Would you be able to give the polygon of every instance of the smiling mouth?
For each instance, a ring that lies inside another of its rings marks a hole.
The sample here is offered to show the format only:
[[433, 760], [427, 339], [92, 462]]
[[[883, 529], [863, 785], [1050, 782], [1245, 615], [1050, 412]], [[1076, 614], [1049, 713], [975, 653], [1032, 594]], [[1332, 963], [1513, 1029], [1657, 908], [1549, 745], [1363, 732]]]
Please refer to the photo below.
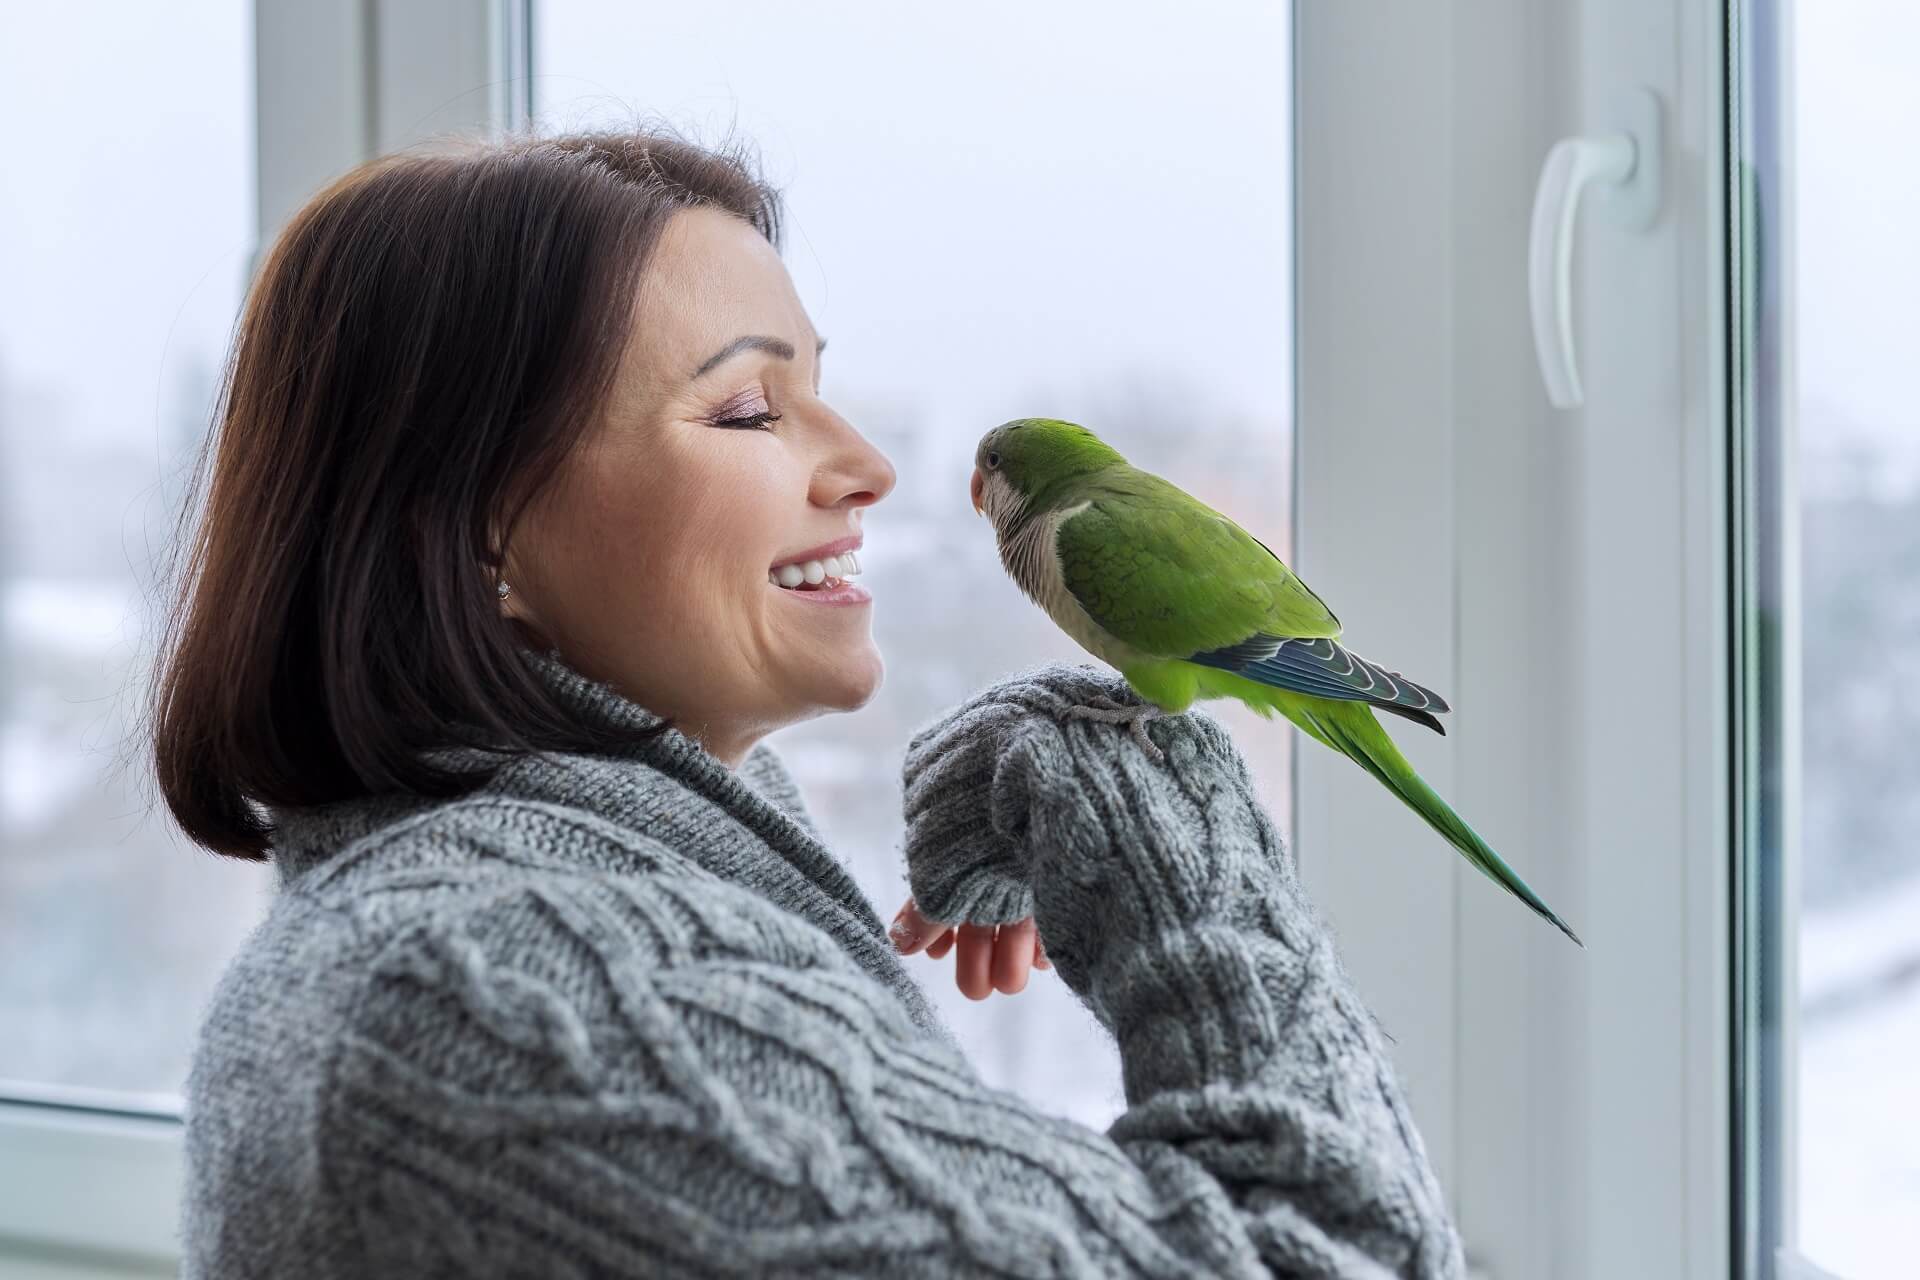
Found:
[[851, 578], [862, 572], [856, 552], [849, 551], [822, 559], [790, 563], [768, 571], [768, 581], [772, 585], [783, 589], [802, 592], [831, 590], [844, 585]]

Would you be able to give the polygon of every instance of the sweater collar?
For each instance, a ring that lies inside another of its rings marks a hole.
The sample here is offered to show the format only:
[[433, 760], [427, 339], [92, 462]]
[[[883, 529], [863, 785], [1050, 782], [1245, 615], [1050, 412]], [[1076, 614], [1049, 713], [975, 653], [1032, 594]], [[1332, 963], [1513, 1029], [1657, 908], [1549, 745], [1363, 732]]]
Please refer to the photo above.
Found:
[[[479, 792], [587, 808], [620, 826], [661, 840], [723, 879], [748, 885], [785, 909], [805, 914], [900, 996], [916, 1021], [952, 1042], [951, 1035], [904, 967], [873, 905], [840, 861], [827, 849], [781, 756], [762, 740], [732, 769], [677, 728], [642, 737], [663, 718], [568, 666], [557, 652], [520, 652], [555, 698], [582, 720], [636, 735], [631, 747], [614, 754], [539, 753], [505, 760], [473, 747], [446, 747], [424, 753], [433, 762], [464, 770], [490, 766], [498, 770]], [[361, 796], [311, 807], [268, 807], [276, 828], [270, 853], [282, 886], [328, 862], [351, 841], [450, 801], [407, 792]]]
[[[785, 832], [819, 845], [819, 830], [782, 758], [764, 739], [754, 745], [735, 770], [676, 727], [645, 737], [664, 718], [617, 692], [611, 685], [591, 680], [568, 665], [558, 651], [522, 650], [518, 653], [553, 697], [583, 722], [635, 735], [632, 747], [616, 758], [671, 776], [738, 815], [754, 819], [749, 825], [798, 828]], [[275, 828], [269, 853], [282, 885], [326, 861], [347, 844], [402, 819], [447, 802], [441, 798], [398, 792], [370, 793], [313, 806], [264, 806]], [[420, 757], [438, 765], [467, 770], [498, 768], [499, 776], [482, 790], [510, 782], [522, 762], [470, 747], [445, 747], [422, 752]], [[510, 788], [524, 795], [525, 785]]]

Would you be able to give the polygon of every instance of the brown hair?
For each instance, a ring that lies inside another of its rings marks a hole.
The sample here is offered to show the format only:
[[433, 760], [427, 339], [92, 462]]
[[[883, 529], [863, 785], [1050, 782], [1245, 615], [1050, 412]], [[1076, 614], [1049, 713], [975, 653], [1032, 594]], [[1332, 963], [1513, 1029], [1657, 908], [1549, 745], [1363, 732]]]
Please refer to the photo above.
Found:
[[607, 749], [618, 745], [555, 705], [516, 651], [526, 646], [494, 593], [502, 544], [578, 442], [598, 423], [628, 338], [640, 274], [667, 221], [679, 210], [709, 205], [743, 218], [780, 248], [780, 201], [741, 148], [707, 149], [660, 130], [464, 142], [376, 159], [339, 178], [310, 199], [278, 235], [248, 293], [197, 476], [210, 475], [199, 525], [191, 489], [175, 546], [187, 556], [167, 617], [147, 707], [158, 786], [177, 823], [197, 843], [219, 854], [264, 861], [274, 826], [251, 805], [304, 806], [390, 789], [444, 797], [469, 791], [491, 773], [449, 772], [415, 757], [420, 749], [463, 744], [522, 751]]

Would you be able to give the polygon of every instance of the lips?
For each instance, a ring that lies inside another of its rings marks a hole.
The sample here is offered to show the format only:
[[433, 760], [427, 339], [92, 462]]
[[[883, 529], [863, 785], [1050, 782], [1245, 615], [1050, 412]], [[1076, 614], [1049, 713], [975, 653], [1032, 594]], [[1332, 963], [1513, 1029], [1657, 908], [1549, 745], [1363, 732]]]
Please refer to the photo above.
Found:
[[789, 564], [804, 564], [808, 561], [824, 561], [829, 557], [857, 550], [863, 543], [863, 534], [856, 532], [804, 550], [784, 555], [770, 564], [769, 571], [775, 571]]
[[872, 600], [871, 593], [859, 583], [848, 580], [830, 580], [817, 587], [777, 590], [780, 596], [798, 602], [802, 601], [825, 606], [866, 604]]

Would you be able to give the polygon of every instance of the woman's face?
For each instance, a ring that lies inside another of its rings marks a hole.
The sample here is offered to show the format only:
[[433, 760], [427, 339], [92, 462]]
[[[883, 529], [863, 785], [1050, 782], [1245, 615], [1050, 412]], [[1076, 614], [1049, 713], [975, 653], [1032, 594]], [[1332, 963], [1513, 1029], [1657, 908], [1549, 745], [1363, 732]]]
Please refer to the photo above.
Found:
[[[890, 462], [818, 396], [821, 345], [778, 254], [756, 230], [731, 215], [704, 208], [678, 212], [668, 224], [640, 288], [634, 329], [606, 418], [582, 443], [552, 488], [530, 508], [507, 551], [504, 575], [513, 592], [501, 607], [543, 648], [557, 648], [568, 664], [677, 724], [732, 767], [760, 736], [784, 724], [867, 703], [882, 682], [884, 664], [871, 636], [871, 603], [858, 585], [816, 593], [775, 586], [769, 572], [825, 544], [859, 545], [863, 509], [891, 491], [896, 477]], [[754, 416], [772, 413], [779, 418], [755, 427]]]

